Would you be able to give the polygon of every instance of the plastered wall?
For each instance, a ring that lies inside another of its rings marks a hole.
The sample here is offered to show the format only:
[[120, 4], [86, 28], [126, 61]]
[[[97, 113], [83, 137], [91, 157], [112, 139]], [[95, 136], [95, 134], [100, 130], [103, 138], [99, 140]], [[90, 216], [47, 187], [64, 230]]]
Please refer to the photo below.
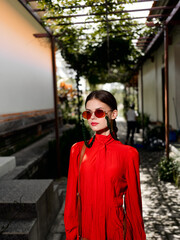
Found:
[[[154, 58], [149, 58], [144, 62], [143, 67], [143, 78], [144, 112], [150, 115], [151, 121], [163, 121], [163, 104], [162, 81], [162, 70], [164, 67], [164, 60], [163, 62], [164, 54], [164, 47], [162, 42], [161, 46], [155, 51], [150, 55]], [[175, 129], [179, 129], [180, 125], [180, 76], [180, 28], [175, 27], [171, 33], [171, 43], [169, 46], [169, 52], [168, 50], [169, 55], [168, 60], [169, 58], [169, 122], [171, 127]], [[140, 111], [142, 111], [141, 106], [142, 106], [141, 89], [141, 75], [139, 71], [139, 101]]]
[[45, 31], [42, 27], [27, 11], [17, 0], [0, 0], [0, 28], [1, 32], [0, 43], [0, 114], [9, 114], [13, 113], [49, 109], [53, 108], [53, 86], [52, 71], [51, 52], [51, 48], [49, 40], [45, 38], [38, 39], [33, 36], [34, 33], [44, 33]]

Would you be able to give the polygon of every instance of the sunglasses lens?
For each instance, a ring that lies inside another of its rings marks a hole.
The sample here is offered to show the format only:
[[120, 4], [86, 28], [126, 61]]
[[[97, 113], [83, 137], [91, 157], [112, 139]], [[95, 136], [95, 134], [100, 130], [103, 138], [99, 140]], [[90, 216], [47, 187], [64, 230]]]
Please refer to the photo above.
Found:
[[103, 110], [99, 109], [98, 108], [95, 112], [95, 116], [99, 118], [103, 118], [105, 116], [105, 112]]
[[[97, 109], [94, 114], [95, 114], [95, 115], [97, 118], [101, 118], [105, 117], [105, 112], [103, 110], [99, 109]], [[88, 120], [89, 119], [91, 118], [92, 114], [92, 112], [88, 111], [84, 111], [82, 114], [82, 116], [83, 118]]]
[[88, 111], [84, 111], [82, 114], [82, 117], [85, 119], [90, 119], [92, 114], [92, 113]]

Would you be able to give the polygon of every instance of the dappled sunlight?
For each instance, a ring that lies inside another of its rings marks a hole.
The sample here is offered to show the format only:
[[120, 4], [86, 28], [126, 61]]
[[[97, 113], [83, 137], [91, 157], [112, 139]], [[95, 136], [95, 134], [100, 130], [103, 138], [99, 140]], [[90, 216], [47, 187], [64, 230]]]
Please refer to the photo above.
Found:
[[[149, 151], [142, 148], [137, 148], [140, 154], [140, 171], [141, 189], [143, 209], [143, 215], [147, 240], [174, 240], [179, 239], [180, 233], [179, 223], [180, 221], [180, 190], [175, 186], [173, 184], [164, 182], [159, 180], [158, 173], [158, 164], [161, 158], [164, 154], [164, 151]], [[122, 117], [117, 119], [118, 130], [118, 134], [120, 141], [125, 142], [126, 134], [126, 122]], [[140, 145], [142, 142], [141, 134], [136, 133], [134, 138], [135, 142], [135, 147]]]
[[140, 151], [141, 165], [141, 186], [143, 206], [143, 213], [147, 239], [178, 239], [178, 236], [180, 236], [179, 221], [180, 223], [180, 201], [179, 203], [180, 192], [177, 187], [170, 183], [166, 183], [159, 180], [158, 176], [158, 172], [157, 165], [164, 152], [157, 152], [159, 151], [152, 152]]

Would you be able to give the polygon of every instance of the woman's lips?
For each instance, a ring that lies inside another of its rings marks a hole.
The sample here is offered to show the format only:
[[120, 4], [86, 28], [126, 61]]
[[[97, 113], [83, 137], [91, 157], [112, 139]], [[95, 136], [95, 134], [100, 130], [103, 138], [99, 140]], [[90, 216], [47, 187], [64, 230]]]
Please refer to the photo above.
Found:
[[98, 123], [96, 122], [92, 122], [91, 125], [94, 126], [98, 125]]

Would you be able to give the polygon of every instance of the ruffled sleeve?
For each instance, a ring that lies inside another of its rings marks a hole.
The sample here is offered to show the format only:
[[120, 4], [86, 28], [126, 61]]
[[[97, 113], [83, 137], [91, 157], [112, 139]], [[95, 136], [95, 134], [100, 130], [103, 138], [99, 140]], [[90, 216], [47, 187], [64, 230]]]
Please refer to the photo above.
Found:
[[129, 221], [131, 230], [132, 230], [133, 239], [138, 240], [145, 240], [146, 238], [145, 232], [144, 229], [144, 225], [142, 215], [142, 206], [141, 193], [140, 186], [139, 165], [139, 155], [136, 149], [135, 149], [131, 147], [128, 152], [128, 164], [126, 176], [128, 185], [128, 188], [126, 196], [126, 202], [127, 200], [126, 207], [127, 205], [126, 213], [127, 221]]
[[66, 240], [73, 240], [77, 239], [78, 227], [78, 222], [77, 203], [77, 197], [78, 177], [78, 160], [80, 152], [80, 147], [78, 143], [76, 143], [71, 147], [70, 156], [69, 166], [68, 175], [67, 187], [65, 205], [64, 215], [64, 219], [66, 235]]

